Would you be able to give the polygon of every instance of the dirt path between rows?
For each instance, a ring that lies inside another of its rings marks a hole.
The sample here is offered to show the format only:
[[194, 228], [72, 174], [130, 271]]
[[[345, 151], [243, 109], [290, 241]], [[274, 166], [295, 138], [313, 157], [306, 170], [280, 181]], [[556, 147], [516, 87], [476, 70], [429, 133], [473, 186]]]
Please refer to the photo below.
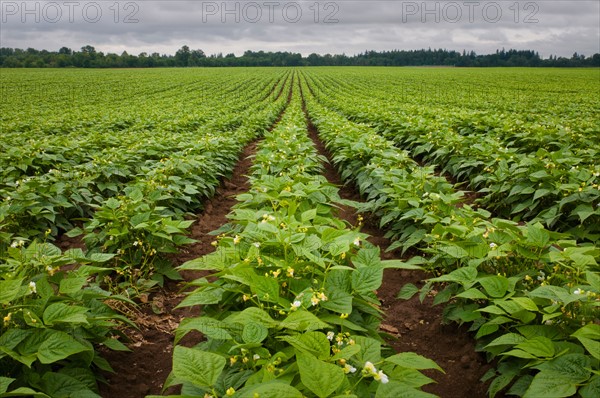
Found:
[[[423, 390], [444, 398], [486, 398], [487, 386], [479, 380], [490, 367], [484, 357], [475, 352], [475, 342], [467, 333], [467, 326], [442, 325], [442, 306], [432, 307], [432, 299], [428, 297], [422, 305], [417, 297], [407, 301], [395, 299], [403, 284], [412, 283], [420, 287], [427, 276], [423, 271], [385, 270], [383, 283], [378, 292], [385, 315], [381, 330], [395, 336], [387, 342], [398, 352], [414, 352], [434, 360], [447, 373], [443, 374], [436, 371], [428, 371], [424, 372], [437, 383], [423, 387]], [[344, 184], [331, 161], [332, 157], [319, 137], [317, 129], [310, 120], [303, 104], [310, 137], [313, 141], [320, 155], [324, 156], [329, 160], [325, 165], [325, 176], [329, 182], [340, 187], [339, 193], [342, 199], [362, 201], [357, 189], [349, 184]], [[361, 231], [370, 235], [369, 242], [380, 247], [383, 259], [405, 259], [397, 251], [385, 252], [391, 242], [384, 237], [385, 231], [380, 230], [376, 219], [363, 215], [365, 219]], [[354, 208], [342, 206], [338, 216], [353, 225], [357, 222]]]

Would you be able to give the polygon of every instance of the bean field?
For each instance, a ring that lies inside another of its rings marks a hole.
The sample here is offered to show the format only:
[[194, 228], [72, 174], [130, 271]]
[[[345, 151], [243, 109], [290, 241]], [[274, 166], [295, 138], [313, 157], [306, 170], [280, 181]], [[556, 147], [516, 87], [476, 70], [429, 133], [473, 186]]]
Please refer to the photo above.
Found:
[[600, 393], [600, 74], [599, 69], [506, 69], [321, 67], [317, 68], [277, 68], [81, 70], [3, 70], [0, 83], [0, 396], [71, 397], [140, 397], [149, 396], [262, 398], [341, 397], [598, 397]]

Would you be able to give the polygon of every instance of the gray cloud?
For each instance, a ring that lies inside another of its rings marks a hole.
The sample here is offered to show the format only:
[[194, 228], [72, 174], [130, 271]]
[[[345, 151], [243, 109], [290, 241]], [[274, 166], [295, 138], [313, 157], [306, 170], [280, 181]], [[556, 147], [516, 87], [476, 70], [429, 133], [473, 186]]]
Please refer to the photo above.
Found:
[[150, 52], [173, 53], [184, 44], [211, 53], [241, 53], [246, 50], [296, 51], [306, 55], [312, 52], [354, 54], [368, 49], [383, 50], [402, 49], [441, 48], [489, 53], [501, 48], [535, 49], [543, 56], [556, 55], [569, 56], [575, 51], [589, 55], [600, 51], [600, 1], [556, 1], [552, 0], [524, 1], [483, 0], [435, 1], [358, 1], [348, 0], [326, 1], [261, 1], [129, 1], [125, 0], [95, 1], [1, 1], [0, 5], [1, 19], [0, 46], [7, 47], [57, 49], [63, 46], [78, 48], [89, 43], [104, 52]]

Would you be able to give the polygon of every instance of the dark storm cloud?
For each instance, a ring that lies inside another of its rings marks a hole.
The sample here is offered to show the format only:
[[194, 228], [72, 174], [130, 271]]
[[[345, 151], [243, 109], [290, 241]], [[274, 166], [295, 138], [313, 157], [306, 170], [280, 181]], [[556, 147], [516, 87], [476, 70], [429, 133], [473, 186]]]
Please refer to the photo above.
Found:
[[1, 0], [1, 46], [8, 47], [57, 49], [63, 46], [75, 48], [90, 44], [105, 52], [150, 52], [173, 53], [184, 44], [211, 53], [223, 52], [240, 54], [245, 50], [286, 50], [300, 52], [306, 55], [312, 52], [353, 54], [369, 49], [383, 50], [400, 49], [441, 48], [489, 53], [501, 48], [536, 49], [544, 56], [552, 54], [569, 56], [575, 51], [589, 55], [600, 51], [600, 1], [487, 1], [350, 1], [346, 0], [328, 1], [161, 1], [11, 1]]

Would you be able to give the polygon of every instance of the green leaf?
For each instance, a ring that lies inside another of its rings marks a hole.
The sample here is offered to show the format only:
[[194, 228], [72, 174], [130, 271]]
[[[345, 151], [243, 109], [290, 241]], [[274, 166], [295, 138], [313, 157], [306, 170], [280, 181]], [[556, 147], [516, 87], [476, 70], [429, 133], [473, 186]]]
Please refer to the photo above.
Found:
[[385, 361], [406, 368], [421, 370], [424, 369], [434, 369], [438, 370], [443, 373], [445, 373], [443, 370], [436, 362], [432, 360], [412, 352], [404, 352], [392, 356], [385, 359]]
[[136, 188], [132, 188], [127, 194], [127, 198], [128, 197], [133, 200], [131, 201], [137, 202], [141, 201], [143, 198], [143, 194], [140, 189]]
[[88, 324], [86, 313], [90, 310], [86, 307], [76, 306], [70, 306], [63, 303], [55, 303], [48, 306], [43, 313], [43, 320], [46, 325], [53, 325], [57, 323], [73, 323]]
[[526, 297], [512, 297], [511, 300], [517, 303], [524, 309], [531, 311], [538, 311], [538, 308], [534, 301]]
[[279, 337], [290, 344], [300, 352], [308, 353], [318, 358], [329, 358], [330, 344], [325, 334], [318, 332], [307, 332], [300, 335]]
[[270, 277], [254, 275], [253, 273], [252, 278], [252, 283], [251, 288], [253, 293], [257, 295], [259, 300], [268, 302], [277, 303], [279, 300], [279, 283], [277, 279]]
[[576, 338], [594, 358], [600, 360], [600, 325], [594, 324], [588, 324], [583, 327], [579, 329], [574, 333], [571, 336]]
[[70, 335], [64, 332], [55, 330], [51, 330], [48, 337], [41, 343], [38, 349], [37, 356], [42, 364], [48, 364], [56, 362], [75, 354], [87, 351], [93, 352], [93, 348], [90, 343], [84, 344]]
[[101, 398], [99, 395], [92, 391], [88, 385], [83, 381], [64, 373], [47, 372], [43, 375], [42, 380], [43, 390], [53, 397], [70, 397], [93, 398]]
[[582, 398], [597, 398], [600, 394], [600, 376], [596, 375], [591, 380], [588, 384], [580, 389], [579, 392]]
[[210, 352], [206, 352], [199, 349], [175, 346], [173, 356], [173, 373], [177, 380], [190, 383], [196, 386], [210, 388], [216, 383], [226, 364], [226, 360], [221, 356]]
[[477, 268], [470, 266], [468, 267], [462, 267], [455, 270], [449, 273], [436, 278], [430, 279], [430, 281], [437, 282], [456, 282], [465, 285], [472, 283], [477, 277]]
[[190, 306], [201, 305], [216, 304], [220, 302], [224, 292], [222, 288], [215, 286], [208, 286], [197, 290], [189, 294], [176, 308], [188, 307]]
[[515, 345], [525, 342], [526, 338], [519, 334], [513, 333], [506, 333], [489, 343], [486, 347], [491, 347], [505, 345]]
[[[110, 349], [116, 351], [122, 351], [126, 352], [131, 350], [120, 341], [116, 339], [112, 338], [109, 337], [102, 341], [102, 344], [109, 348]], [[95, 363], [98, 359], [98, 357], [97, 356], [94, 360]], [[101, 361], [105, 358], [100, 358]]]
[[528, 241], [538, 247], [543, 247], [547, 246], [550, 239], [549, 233], [544, 229], [542, 225], [538, 223], [539, 224], [531, 224], [527, 225], [526, 234]]
[[69, 277], [60, 281], [60, 286], [59, 290], [61, 294], [72, 295], [80, 291], [87, 282], [87, 277]]
[[5, 393], [8, 389], [9, 385], [16, 379], [12, 378], [4, 377], [0, 377], [0, 394], [3, 393]]
[[356, 355], [356, 360], [360, 363], [364, 363], [368, 361], [374, 363], [378, 363], [381, 359], [381, 343], [374, 339], [368, 337], [360, 336], [355, 336], [355, 343], [361, 347], [361, 351]]
[[561, 377], [560, 375], [553, 372], [540, 372], [533, 379], [523, 398], [556, 398], [571, 397], [576, 394], [577, 388], [574, 384], [571, 383], [569, 379]]
[[311, 220], [312, 220], [316, 217], [317, 213], [317, 210], [315, 209], [310, 209], [306, 211], [304, 211], [301, 215], [301, 222], [306, 223]]
[[[419, 270], [421, 270], [424, 268], [412, 261], [410, 261], [414, 259], [414, 257], [409, 260], [405, 262], [400, 260], [386, 260], [381, 262], [383, 268], [388, 269], [388, 268], [395, 269]], [[420, 261], [417, 263], [421, 263]]]
[[243, 325], [250, 322], [255, 322], [259, 323], [268, 328], [270, 328], [278, 326], [278, 322], [274, 321], [267, 312], [261, 309], [254, 307], [249, 307], [239, 313], [235, 313], [228, 317], [225, 321], [227, 323], [237, 323]]
[[298, 310], [288, 315], [280, 324], [281, 327], [298, 331], [312, 331], [329, 327], [329, 325], [321, 320], [316, 316], [310, 312], [305, 310]]
[[279, 380], [274, 380], [273, 382], [261, 383], [257, 385], [246, 386], [246, 387], [236, 392], [235, 397], [238, 398], [254, 398], [258, 397], [263, 398], [302, 398], [303, 394], [295, 388], [290, 386]]
[[248, 322], [250, 323], [245, 324], [243, 329], [242, 336], [243, 341], [248, 344], [257, 344], [263, 341], [268, 335], [268, 329], [260, 323], [252, 322]]
[[353, 356], [360, 352], [361, 349], [359, 345], [355, 344], [351, 345], [349, 345], [345, 347], [338, 352], [333, 356], [330, 359], [330, 361], [335, 361], [341, 359], [349, 359]]
[[114, 198], [109, 198], [104, 204], [104, 205], [106, 208], [114, 210], [120, 207], [120, 201]]
[[542, 358], [547, 358], [552, 357], [555, 353], [554, 346], [551, 340], [545, 337], [537, 336], [518, 344], [514, 348], [517, 350], [521, 350], [535, 357]]
[[442, 252], [447, 254], [455, 259], [468, 258], [470, 257], [468, 252], [464, 249], [459, 246], [455, 245], [450, 245], [446, 246], [442, 246], [437, 249]]
[[16, 298], [19, 293], [21, 285], [23, 284], [24, 279], [17, 279], [15, 280], [4, 280], [0, 281], [0, 304], [9, 304], [12, 300]]
[[312, 355], [300, 352], [296, 354], [297, 362], [302, 383], [311, 391], [320, 398], [325, 398], [329, 396], [340, 387], [345, 378], [345, 374], [341, 367], [333, 364], [329, 364], [316, 358]]
[[589, 357], [579, 353], [570, 353], [558, 357], [550, 361], [542, 363], [542, 364], [536, 367], [544, 373], [554, 373], [559, 377], [567, 379], [573, 384], [581, 384], [588, 380], [591, 374], [591, 361]]
[[381, 285], [383, 277], [383, 269], [379, 267], [363, 267], [355, 270], [352, 274], [352, 288], [358, 292], [362, 294], [373, 292], [378, 289]]
[[352, 308], [353, 297], [351, 294], [336, 288], [331, 288], [333, 289], [327, 291], [327, 301], [321, 301], [319, 305], [323, 308], [342, 314], [351, 314], [353, 306]]
[[409, 283], [403, 286], [398, 294], [396, 298], [405, 300], [409, 300], [411, 298], [416, 294], [419, 292], [419, 288], [414, 285], [415, 284]]
[[477, 300], [484, 299], [482, 300], [490, 299], [483, 292], [478, 289], [474, 288], [471, 288], [457, 295], [456, 296], [456, 297], [469, 299], [472, 300]]
[[36, 392], [35, 390], [25, 387], [21, 387], [1, 395], [2, 398], [7, 397], [16, 397], [21, 396], [31, 398], [53, 398], [48, 395], [40, 392]]
[[556, 286], [548, 285], [540, 286], [534, 290], [527, 293], [531, 297], [538, 298], [542, 298], [561, 302], [565, 305], [569, 304], [573, 302], [578, 301], [577, 297], [571, 294], [564, 288]]
[[414, 388], [407, 384], [393, 380], [392, 380], [385, 384], [380, 383], [375, 394], [375, 398], [435, 398], [438, 396]]
[[94, 253], [90, 255], [90, 261], [97, 263], [101, 263], [106, 262], [110, 260], [114, 257], [115, 257], [115, 254], [107, 253]]
[[196, 330], [209, 338], [220, 340], [230, 340], [233, 338], [229, 332], [224, 327], [224, 322], [222, 322], [206, 316], [201, 316], [203, 317], [186, 318], [182, 320], [176, 332], [175, 343], [177, 344], [183, 336], [192, 330]]
[[508, 289], [509, 283], [507, 278], [502, 276], [493, 275], [477, 279], [489, 296], [498, 298], [503, 297], [506, 293]]

